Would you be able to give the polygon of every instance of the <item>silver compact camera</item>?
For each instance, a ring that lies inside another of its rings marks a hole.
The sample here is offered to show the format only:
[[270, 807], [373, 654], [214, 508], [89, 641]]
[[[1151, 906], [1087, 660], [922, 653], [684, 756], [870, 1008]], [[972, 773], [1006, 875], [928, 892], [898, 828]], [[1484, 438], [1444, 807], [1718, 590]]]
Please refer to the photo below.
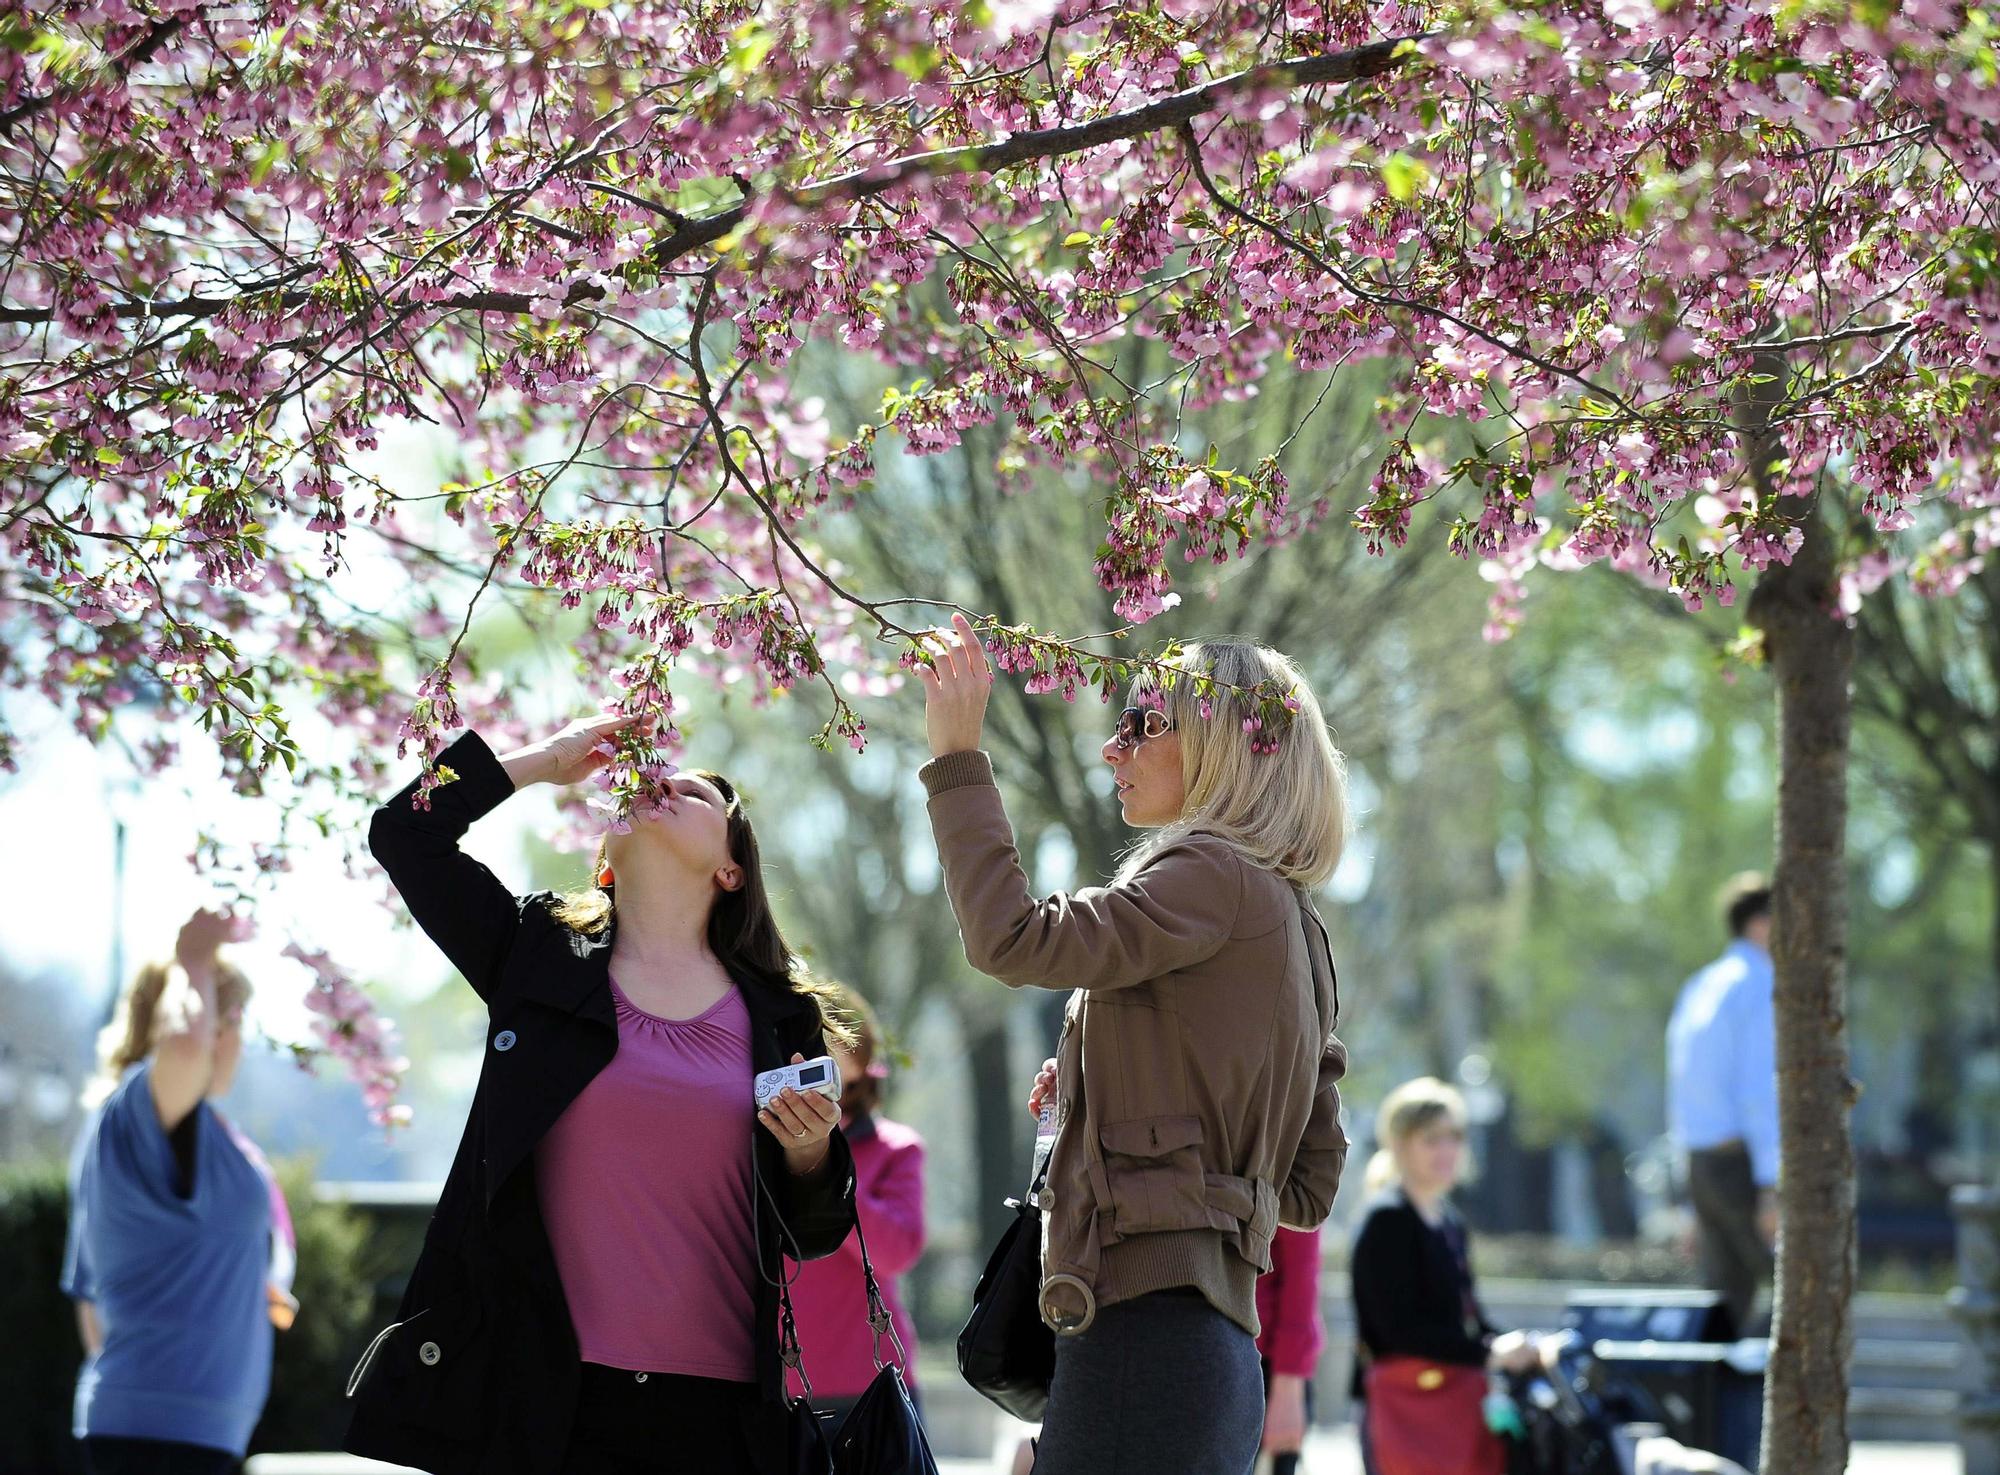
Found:
[[802, 1094], [816, 1092], [838, 1105], [842, 1094], [842, 1081], [838, 1067], [831, 1057], [822, 1056], [811, 1060], [790, 1064], [758, 1074], [755, 1078], [753, 1090], [757, 1109], [761, 1111], [769, 1107], [779, 1094], [788, 1087]]

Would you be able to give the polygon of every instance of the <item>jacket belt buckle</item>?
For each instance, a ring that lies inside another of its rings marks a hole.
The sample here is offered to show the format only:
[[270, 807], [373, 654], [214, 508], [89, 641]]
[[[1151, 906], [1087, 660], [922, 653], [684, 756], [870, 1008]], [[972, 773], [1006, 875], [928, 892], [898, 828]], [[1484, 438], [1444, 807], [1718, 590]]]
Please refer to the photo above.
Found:
[[[1070, 1336], [1081, 1334], [1093, 1324], [1098, 1307], [1093, 1289], [1078, 1276], [1067, 1273], [1056, 1273], [1047, 1277], [1042, 1283], [1039, 1299], [1039, 1310], [1043, 1320], [1057, 1335]], [[1051, 1293], [1059, 1289], [1072, 1290], [1082, 1299], [1082, 1309], [1080, 1313], [1057, 1308]]]

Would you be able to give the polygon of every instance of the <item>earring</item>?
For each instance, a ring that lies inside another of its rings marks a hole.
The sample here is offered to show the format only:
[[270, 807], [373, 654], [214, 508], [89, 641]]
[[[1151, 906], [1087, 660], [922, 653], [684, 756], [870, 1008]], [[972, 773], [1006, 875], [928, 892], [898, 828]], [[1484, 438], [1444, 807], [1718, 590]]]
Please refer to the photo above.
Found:
[[607, 863], [599, 873], [596, 879], [597, 885], [601, 888], [609, 888], [616, 883], [612, 867]]

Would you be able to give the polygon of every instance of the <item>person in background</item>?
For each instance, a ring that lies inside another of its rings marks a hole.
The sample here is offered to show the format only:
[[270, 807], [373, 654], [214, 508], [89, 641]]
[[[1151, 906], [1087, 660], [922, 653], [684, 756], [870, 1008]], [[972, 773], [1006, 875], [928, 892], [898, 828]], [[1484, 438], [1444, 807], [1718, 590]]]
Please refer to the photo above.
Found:
[[1312, 1419], [1312, 1379], [1327, 1336], [1319, 1302], [1321, 1230], [1280, 1229], [1271, 1245], [1272, 1269], [1257, 1282], [1257, 1311], [1262, 1330], [1257, 1342], [1267, 1391], [1262, 1453], [1270, 1457], [1272, 1475], [1299, 1475], [1305, 1437]]
[[1358, 1343], [1353, 1393], [1360, 1402], [1361, 1447], [1368, 1475], [1500, 1475], [1505, 1449], [1486, 1427], [1482, 1410], [1489, 1370], [1529, 1372], [1540, 1357], [1535, 1341], [1524, 1332], [1497, 1332], [1476, 1297], [1464, 1224], [1447, 1199], [1465, 1170], [1465, 1104], [1456, 1089], [1428, 1076], [1404, 1083], [1390, 1092], [1377, 1113], [1377, 1143], [1364, 1182], [1371, 1196], [1352, 1251], [1351, 1270]]
[[[856, 1177], [856, 1212], [902, 1354], [886, 1336], [878, 1348], [884, 1362], [898, 1361], [914, 1396], [918, 1347], [914, 1328], [899, 1298], [897, 1279], [915, 1265], [925, 1245], [924, 1142], [916, 1130], [880, 1115], [881, 1091], [889, 1072], [874, 1012], [856, 990], [836, 986], [833, 1011], [850, 1022], [857, 1036], [851, 1048], [832, 1047], [843, 1081], [840, 1127], [852, 1151]], [[850, 1235], [834, 1255], [801, 1266], [790, 1290], [815, 1406], [844, 1417], [875, 1377], [877, 1348], [869, 1324], [859, 1237]], [[790, 1392], [800, 1392], [796, 1373], [791, 1373]]]
[[172, 962], [145, 966], [126, 989], [100, 1042], [100, 1073], [86, 1096], [95, 1106], [72, 1157], [70, 1217], [61, 1288], [74, 1301], [86, 1356], [75, 1393], [74, 1428], [89, 1475], [218, 1475], [238, 1468], [269, 1392], [274, 1325], [288, 1326], [296, 1306], [288, 1294], [293, 1238], [283, 1198], [260, 1151], [210, 1103], [229, 1092], [240, 1058], [249, 980], [218, 954], [223, 943], [246, 935], [241, 925], [217, 911], [201, 910], [180, 929]]
[[1745, 872], [1726, 884], [1720, 902], [1730, 939], [1726, 952], [1685, 983], [1667, 1029], [1668, 1128], [1679, 1152], [1684, 1153], [1704, 1281], [1724, 1299], [1735, 1334], [1747, 1333], [1759, 1286], [1771, 1276], [1777, 1228], [1778, 1123], [1773, 1006], [1773, 967], [1769, 951], [1772, 893], [1763, 876]]

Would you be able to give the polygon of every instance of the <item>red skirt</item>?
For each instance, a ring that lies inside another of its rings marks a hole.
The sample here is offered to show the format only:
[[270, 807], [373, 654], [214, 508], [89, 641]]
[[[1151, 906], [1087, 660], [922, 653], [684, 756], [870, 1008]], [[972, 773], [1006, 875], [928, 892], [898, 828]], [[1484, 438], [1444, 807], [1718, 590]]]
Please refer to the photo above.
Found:
[[1507, 1454], [1501, 1439], [1487, 1428], [1482, 1405], [1488, 1382], [1484, 1369], [1404, 1356], [1374, 1358], [1365, 1374], [1366, 1417], [1364, 1430], [1373, 1475], [1504, 1475]]

